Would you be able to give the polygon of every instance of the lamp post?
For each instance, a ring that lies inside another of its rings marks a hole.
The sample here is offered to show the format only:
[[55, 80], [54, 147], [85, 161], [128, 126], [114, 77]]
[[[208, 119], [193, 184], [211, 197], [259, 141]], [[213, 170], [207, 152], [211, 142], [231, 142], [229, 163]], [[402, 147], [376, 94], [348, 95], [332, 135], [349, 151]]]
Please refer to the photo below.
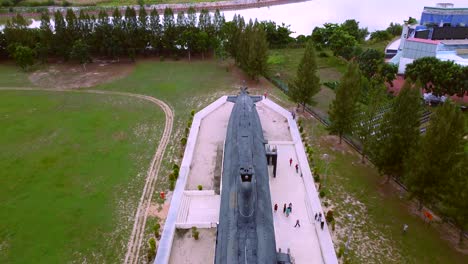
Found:
[[329, 160], [328, 159], [329, 155], [325, 153], [325, 154], [322, 155], [322, 158], [325, 162], [325, 172], [323, 182], [323, 186], [325, 186], [325, 183], [328, 171]]
[[349, 248], [349, 245], [351, 237], [350, 237], [352, 232], [354, 221], [354, 216], [351, 214], [347, 214], [347, 216], [350, 220], [351, 222], [351, 226], [349, 230], [348, 229], [347, 240], [345, 244], [345, 248], [344, 255], [347, 256]]

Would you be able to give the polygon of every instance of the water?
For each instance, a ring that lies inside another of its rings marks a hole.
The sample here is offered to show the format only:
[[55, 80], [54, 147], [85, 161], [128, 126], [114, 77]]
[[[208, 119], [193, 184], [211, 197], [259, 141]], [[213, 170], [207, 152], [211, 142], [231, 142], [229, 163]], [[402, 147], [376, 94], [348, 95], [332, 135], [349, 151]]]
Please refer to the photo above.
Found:
[[[246, 21], [257, 18], [259, 21], [266, 20], [270, 20], [279, 24], [283, 23], [290, 25], [290, 29], [294, 32], [291, 36], [295, 37], [301, 34], [306, 35], [310, 35], [315, 26], [321, 26], [325, 23], [341, 23], [348, 19], [355, 19], [359, 22], [361, 27], [367, 27], [370, 32], [385, 29], [392, 21], [401, 24], [411, 16], [419, 20], [424, 6], [434, 6], [441, 1], [427, 0], [362, 0], [358, 1], [354, 0], [311, 0], [311, 1], [274, 6], [230, 11], [223, 11], [227, 21], [232, 20], [234, 14], [240, 14]], [[459, 8], [468, 7], [468, 0], [453, 0], [449, 1]], [[40, 21], [34, 21], [30, 26], [30, 28], [39, 27]]]

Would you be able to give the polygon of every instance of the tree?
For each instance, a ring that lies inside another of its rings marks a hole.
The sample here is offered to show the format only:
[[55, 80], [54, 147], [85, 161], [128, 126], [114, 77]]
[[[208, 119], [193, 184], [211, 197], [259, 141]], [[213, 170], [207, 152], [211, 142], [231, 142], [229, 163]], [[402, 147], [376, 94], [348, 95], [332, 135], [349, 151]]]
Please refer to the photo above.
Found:
[[383, 63], [380, 68], [379, 71], [380, 77], [384, 82], [389, 83], [392, 88], [393, 86], [393, 82], [396, 78], [398, 70], [398, 69], [397, 65], [389, 63]]
[[354, 19], [349, 19], [340, 25], [340, 28], [347, 32], [349, 35], [353, 36], [356, 41], [359, 42], [363, 42], [365, 39], [369, 34], [367, 28], [364, 28], [360, 29], [359, 26], [359, 22], [358, 22]]
[[85, 70], [86, 72], [86, 63], [88, 63], [92, 61], [90, 54], [90, 47], [83, 40], [79, 39], [80, 40], [75, 41], [72, 47], [71, 51], [70, 58], [73, 59], [77, 60], [82, 66], [84, 71]]
[[389, 26], [387, 27], [386, 31], [389, 33], [393, 36], [400, 36], [403, 28], [401, 24], [391, 22]]
[[419, 129], [422, 106], [421, 101], [421, 96], [418, 88], [412, 86], [411, 82], [406, 82], [395, 100], [390, 110], [385, 113], [381, 124], [377, 133], [377, 139], [373, 147], [373, 161], [381, 174], [387, 175], [387, 183], [391, 176], [399, 176], [403, 174], [404, 162], [409, 156], [411, 152], [416, 145], [419, 139], [420, 133]]
[[455, 167], [449, 174], [451, 177], [448, 179], [445, 190], [443, 193], [444, 212], [453, 219], [460, 229], [459, 236], [459, 245], [463, 245], [464, 231], [468, 229], [468, 176], [468, 155], [465, 154], [462, 160]]
[[31, 66], [34, 64], [34, 59], [35, 55], [34, 50], [28, 47], [20, 46], [22, 45], [17, 45], [14, 49], [13, 57], [18, 65], [25, 71]]
[[421, 140], [420, 148], [412, 154], [405, 176], [405, 180], [412, 196], [416, 196], [420, 204], [420, 210], [423, 203], [436, 201], [443, 197], [439, 194], [446, 193], [441, 191], [444, 185], [448, 184], [453, 172], [457, 166], [462, 161], [464, 153], [464, 118], [459, 108], [448, 100], [443, 106], [438, 108], [432, 117], [425, 136]]
[[163, 47], [166, 52], [174, 52], [175, 48], [175, 43], [177, 38], [176, 25], [174, 19], [174, 15], [172, 9], [168, 8], [167, 7], [164, 11], [163, 20], [163, 30], [164, 34], [162, 35], [162, 39]]
[[369, 79], [373, 78], [379, 71], [379, 69], [384, 62], [384, 56], [383, 52], [370, 48], [372, 49], [368, 49], [361, 54], [357, 57], [357, 62], [362, 75]]
[[[362, 82], [362, 86], [369, 86], [365, 104], [360, 104], [359, 112], [356, 121], [353, 133], [357, 136], [362, 144], [362, 157], [361, 161], [364, 163], [367, 154], [372, 147], [378, 127], [380, 126], [382, 118], [382, 113], [387, 102], [386, 97], [386, 87], [382, 84], [378, 83], [374, 81], [370, 81], [363, 77]], [[364, 88], [360, 89], [364, 91]]]
[[160, 23], [160, 18], [158, 13], [156, 9], [155, 8], [151, 11], [149, 19], [150, 31], [149, 41], [152, 48], [158, 55], [161, 50], [161, 47], [162, 27]]
[[361, 76], [357, 65], [353, 63], [350, 63], [344, 76], [341, 78], [340, 83], [336, 91], [336, 96], [329, 108], [329, 115], [331, 124], [328, 128], [330, 133], [339, 135], [341, 145], [343, 135], [352, 131], [357, 111], [357, 103], [360, 92], [360, 88]]
[[335, 55], [344, 56], [346, 56], [345, 52], [350, 50], [346, 48], [348, 48], [353, 47], [357, 45], [357, 42], [354, 37], [350, 35], [345, 31], [341, 29], [336, 29], [330, 37], [329, 39], [329, 43], [328, 45]]
[[317, 68], [315, 49], [312, 43], [310, 41], [306, 46], [304, 53], [297, 70], [296, 76], [292, 83], [289, 84], [289, 94], [293, 101], [299, 104], [303, 104], [303, 109], [305, 109], [305, 105], [311, 103], [312, 97], [320, 91], [320, 80], [317, 74]]

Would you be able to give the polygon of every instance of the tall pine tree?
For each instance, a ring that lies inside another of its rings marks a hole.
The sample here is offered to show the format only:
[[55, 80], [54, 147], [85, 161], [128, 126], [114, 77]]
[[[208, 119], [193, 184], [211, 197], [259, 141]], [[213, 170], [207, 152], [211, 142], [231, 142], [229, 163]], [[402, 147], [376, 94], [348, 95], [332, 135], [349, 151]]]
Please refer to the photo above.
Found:
[[387, 175], [387, 183], [391, 176], [400, 176], [403, 174], [404, 162], [409, 157], [410, 153], [416, 145], [419, 139], [420, 133], [420, 121], [422, 109], [421, 100], [421, 96], [418, 88], [412, 86], [411, 82], [406, 82], [398, 95], [394, 101], [390, 110], [385, 113], [377, 135], [378, 139], [373, 147], [373, 160], [378, 169], [381, 174]]
[[432, 202], [441, 199], [440, 194], [450, 192], [450, 190], [443, 192], [443, 186], [448, 185], [453, 172], [456, 166], [462, 161], [464, 153], [464, 142], [463, 137], [465, 133], [465, 129], [464, 118], [459, 108], [450, 102], [446, 102], [444, 105], [438, 108], [432, 118], [426, 134], [421, 141], [420, 148], [415, 151], [410, 160], [405, 177], [406, 182], [411, 194], [417, 197], [421, 204], [427, 202]]
[[320, 80], [317, 74], [317, 69], [316, 56], [315, 49], [311, 42], [308, 42], [302, 58], [298, 67], [295, 79], [289, 85], [289, 94], [292, 100], [297, 103], [302, 105], [304, 111], [306, 104], [311, 104], [312, 97], [320, 91]]
[[340, 83], [336, 91], [336, 96], [330, 106], [329, 113], [331, 124], [328, 128], [330, 133], [338, 135], [340, 139], [340, 143], [341, 145], [343, 135], [347, 134], [352, 132], [355, 118], [358, 110], [357, 105], [358, 99], [360, 92], [360, 86], [361, 76], [357, 65], [353, 63], [350, 63], [344, 76], [341, 78]]

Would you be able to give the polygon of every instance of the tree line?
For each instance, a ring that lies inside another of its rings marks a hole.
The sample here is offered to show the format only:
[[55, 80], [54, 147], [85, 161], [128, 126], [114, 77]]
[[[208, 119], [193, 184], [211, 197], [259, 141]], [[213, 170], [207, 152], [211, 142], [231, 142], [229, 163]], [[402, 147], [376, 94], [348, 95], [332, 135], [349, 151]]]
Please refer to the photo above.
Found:
[[230, 22], [226, 22], [224, 16], [218, 10], [212, 14], [206, 10], [202, 10], [198, 15], [192, 7], [185, 13], [180, 11], [176, 16], [170, 8], [166, 8], [161, 16], [155, 8], [148, 14], [144, 7], [138, 10], [128, 7], [123, 14], [116, 8], [110, 16], [102, 10], [96, 17], [81, 10], [78, 15], [69, 8], [64, 15], [60, 12], [54, 13], [52, 21], [48, 13], [42, 13], [40, 28], [28, 28], [28, 22], [19, 14], [7, 22], [5, 29], [0, 34], [0, 56], [14, 58], [21, 67], [25, 69], [31, 65], [35, 59], [45, 63], [52, 58], [59, 58], [65, 60], [74, 60], [84, 64], [90, 61], [92, 57], [102, 57], [114, 59], [125, 57], [133, 59], [137, 56], [171, 56], [175, 58], [187, 56], [189, 60], [195, 55], [203, 57], [208, 54], [215, 54], [221, 57], [229, 55], [236, 59], [237, 64], [246, 71], [250, 77], [255, 78], [266, 70], [267, 51], [270, 43], [280, 44], [290, 42], [289, 31], [288, 27], [265, 21], [261, 22], [253, 21], [246, 23], [242, 17], [238, 15]]
[[412, 198], [416, 198], [419, 202], [420, 211], [424, 204], [436, 205], [438, 210], [460, 226], [460, 243], [462, 243], [464, 230], [468, 230], [468, 180], [467, 176], [468, 158], [465, 146], [468, 144], [464, 138], [466, 134], [465, 118], [459, 106], [448, 100], [434, 112], [425, 133], [421, 134], [421, 119], [424, 108], [421, 98], [421, 81], [413, 81], [409, 77], [397, 97], [391, 100], [387, 100], [384, 88], [371, 85], [370, 94], [366, 106], [360, 99], [361, 91], [364, 87], [369, 86], [368, 79], [363, 77], [359, 67], [356, 63], [351, 62], [336, 91], [336, 97], [330, 106], [329, 112], [331, 124], [328, 129], [332, 133], [341, 137], [346, 134], [355, 136], [362, 142], [363, 161], [365, 154], [369, 157], [382, 175], [386, 175], [388, 180], [392, 177], [396, 178], [405, 183]]

